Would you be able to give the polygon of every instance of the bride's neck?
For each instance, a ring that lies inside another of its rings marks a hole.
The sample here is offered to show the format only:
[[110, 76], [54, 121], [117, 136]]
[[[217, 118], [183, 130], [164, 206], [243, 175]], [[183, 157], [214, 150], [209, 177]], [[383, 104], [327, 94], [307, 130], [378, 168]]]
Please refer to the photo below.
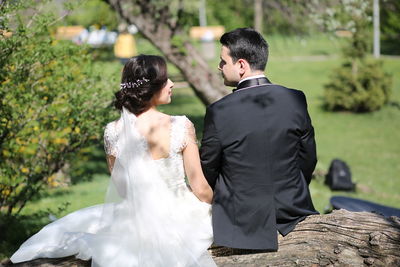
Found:
[[138, 115], [138, 117], [143, 117], [143, 118], [147, 117], [151, 117], [153, 116], [162, 114], [161, 112], [157, 110], [156, 106], [151, 106], [150, 108]]

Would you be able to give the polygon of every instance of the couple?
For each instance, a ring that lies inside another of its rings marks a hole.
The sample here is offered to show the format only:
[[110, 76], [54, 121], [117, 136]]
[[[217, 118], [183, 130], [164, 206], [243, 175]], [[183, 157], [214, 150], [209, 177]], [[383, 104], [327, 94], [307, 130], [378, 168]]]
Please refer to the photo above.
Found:
[[221, 38], [221, 60], [218, 68], [222, 73], [225, 85], [236, 87], [231, 94], [209, 106], [206, 111], [203, 137], [199, 154], [193, 124], [184, 116], [170, 116], [157, 111], [156, 106], [170, 103], [173, 84], [167, 77], [166, 63], [161, 57], [141, 55], [129, 60], [124, 67], [120, 91], [116, 93], [115, 106], [121, 110], [121, 118], [108, 124], [105, 131], [105, 146], [111, 179], [105, 203], [74, 212], [48, 225], [24, 243], [11, 259], [14, 263], [42, 257], [61, 257], [74, 255], [82, 259], [92, 259], [92, 266], [216, 266], [206, 249], [213, 243], [231, 248], [274, 251], [278, 249], [277, 234], [287, 235], [305, 216], [317, 213], [313, 206], [308, 187], [316, 162], [314, 134], [304, 94], [300, 91], [273, 84], [263, 75], [268, 55], [268, 45], [259, 33], [251, 29], [241, 28], [224, 34]]

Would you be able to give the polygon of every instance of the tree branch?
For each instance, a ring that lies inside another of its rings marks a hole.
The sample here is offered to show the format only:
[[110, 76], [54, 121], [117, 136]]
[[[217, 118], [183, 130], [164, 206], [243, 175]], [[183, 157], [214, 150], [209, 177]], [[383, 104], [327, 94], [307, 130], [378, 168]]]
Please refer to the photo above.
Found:
[[168, 3], [163, 2], [161, 7], [157, 7], [155, 1], [138, 0], [129, 3], [123, 0], [104, 0], [119, 14], [121, 18], [131, 24], [135, 24], [138, 29], [146, 39], [147, 39], [162, 52], [167, 59], [178, 68], [202, 102], [207, 105], [219, 99], [228, 93], [220, 77], [215, 71], [211, 71], [207, 63], [190, 42], [186, 32], [184, 33], [181, 19], [183, 15], [183, 11], [178, 11], [178, 18], [173, 17], [168, 7]]

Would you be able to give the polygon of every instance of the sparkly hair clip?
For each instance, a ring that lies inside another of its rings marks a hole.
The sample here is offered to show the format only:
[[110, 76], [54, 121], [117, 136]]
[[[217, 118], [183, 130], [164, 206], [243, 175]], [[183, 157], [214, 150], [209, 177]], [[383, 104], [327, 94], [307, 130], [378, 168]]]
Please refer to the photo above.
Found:
[[128, 89], [132, 88], [136, 88], [142, 85], [147, 82], [149, 82], [149, 79], [143, 78], [139, 79], [138, 79], [134, 82], [130, 82], [122, 83], [121, 82], [120, 87], [121, 91], [123, 89], [130, 88]]

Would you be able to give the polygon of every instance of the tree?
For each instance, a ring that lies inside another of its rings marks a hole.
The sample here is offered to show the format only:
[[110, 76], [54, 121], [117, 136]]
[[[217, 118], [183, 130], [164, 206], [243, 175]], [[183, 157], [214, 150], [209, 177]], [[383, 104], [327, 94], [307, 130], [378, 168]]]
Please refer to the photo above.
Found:
[[[205, 105], [217, 100], [227, 94], [227, 89], [223, 86], [221, 78], [212, 71], [205, 61], [199, 54], [189, 39], [187, 33], [187, 28], [192, 25], [198, 16], [192, 2], [188, 0], [170, 0], [166, 1], [158, 0], [102, 0], [109, 4], [119, 15], [121, 19], [131, 24], [135, 24], [143, 36], [147, 39], [163, 53], [167, 59], [179, 69], [196, 94]], [[274, 22], [274, 27], [265, 27], [267, 32], [273, 32], [275, 28], [285, 32], [306, 32], [310, 28], [305, 25], [303, 17], [308, 12], [306, 4], [301, 0], [291, 1], [264, 1], [266, 16], [265, 24], [269, 25]], [[254, 9], [248, 8], [249, 5], [253, 4], [254, 0], [247, 0], [217, 1], [208, 1], [207, 16], [211, 24], [223, 24], [228, 31], [238, 27], [253, 27]]]
[[193, 89], [196, 94], [204, 104], [212, 103], [228, 93], [222, 82], [222, 79], [209, 67], [207, 63], [196, 50], [189, 38], [185, 29], [185, 22], [190, 16], [185, 12], [183, 0], [173, 1], [175, 0], [166, 1], [156, 0], [152, 1], [142, 0], [104, 0], [117, 12], [121, 18], [130, 24], [135, 24], [142, 34], [147, 39], [164, 54], [166, 58], [180, 70], [186, 80]]
[[227, 31], [233, 30], [240, 27], [250, 27], [254, 26], [254, 8], [249, 8], [254, 5], [254, 2], [259, 0], [233, 0], [227, 1], [211, 0], [207, 0], [207, 19], [211, 25], [223, 25]]
[[314, 25], [312, 24], [310, 20], [303, 18], [309, 16], [310, 11], [308, 7], [311, 1], [297, 0], [269, 0], [264, 2], [264, 8], [263, 10], [265, 19], [264, 22], [264, 28], [266, 33], [289, 34], [306, 34], [310, 33], [314, 29]]
[[261, 33], [263, 32], [263, 14], [262, 0], [254, 0], [254, 29]]
[[400, 15], [399, 17], [400, 9], [400, 1], [396, 0], [380, 0], [380, 10], [381, 28], [382, 50], [383, 53], [391, 54], [395, 54], [400, 55], [400, 48], [399, 44], [400, 36]]
[[[294, 230], [285, 237], [279, 237], [279, 252], [256, 253], [236, 252], [230, 249], [217, 247], [210, 249], [218, 266], [249, 266], [327, 266], [376, 266], [383, 267], [400, 265], [400, 218], [396, 217], [386, 218], [378, 214], [366, 212], [350, 212], [342, 209], [326, 215], [316, 215], [310, 216], [298, 224]], [[59, 259], [40, 259], [15, 265], [19, 267], [42, 267], [75, 266], [79, 267], [90, 266], [90, 262], [78, 260], [71, 257]]]
[[[212, 24], [219, 24], [224, 25], [227, 30], [232, 30], [239, 27], [252, 27], [263, 33], [272, 34], [305, 34], [309, 33], [315, 28], [309, 20], [305, 20], [304, 17], [309, 15], [309, 1], [299, 0], [231, 0], [229, 1], [207, 0], [207, 8], [208, 21]], [[254, 8], [249, 7], [254, 6]]]
[[[109, 119], [110, 113], [107, 108], [111, 95], [98, 73], [93, 70], [90, 57], [85, 49], [68, 42], [54, 40], [51, 36], [52, 26], [56, 20], [51, 14], [43, 14], [38, 11], [45, 5], [46, 1], [12, 1], [0, 3], [0, 136], [0, 212], [7, 215], [19, 213], [28, 201], [37, 196], [48, 187], [57, 183], [54, 174], [62, 168], [78, 151], [100, 140], [103, 126]], [[28, 18], [20, 14], [28, 11], [34, 15]]]
[[[194, 14], [193, 4], [188, 0], [170, 0], [166, 1], [158, 0], [151, 1], [143, 0], [104, 0], [116, 11], [123, 20], [131, 24], [135, 24], [144, 37], [147, 39], [164, 54], [167, 59], [179, 69], [196, 94], [205, 105], [209, 104], [219, 99], [229, 93], [222, 83], [222, 79], [208, 66], [206, 62], [197, 51], [187, 35], [187, 27], [193, 25], [193, 17], [198, 16]], [[209, 2], [207, 13], [211, 18], [211, 23], [221, 23], [228, 19], [226, 30], [231, 30], [237, 27], [252, 27], [254, 10], [247, 8], [248, 4], [254, 2], [249, 0], [243, 1], [236, 0], [227, 2], [215, 1]], [[272, 1], [279, 10], [285, 9], [289, 17], [293, 12], [277, 1]], [[287, 6], [294, 7], [292, 8], [305, 6], [299, 2], [292, 6], [289, 0]], [[270, 7], [269, 1], [266, 6]]]
[[76, 6], [72, 12], [65, 18], [65, 22], [70, 25], [81, 25], [87, 28], [94, 25], [101, 27], [105, 26], [107, 29], [112, 30], [116, 29], [118, 25], [118, 19], [117, 14], [111, 10], [107, 4], [100, 0], [93, 0], [87, 1], [88, 0], [75, 3]]
[[384, 105], [389, 102], [391, 90], [391, 75], [383, 71], [382, 61], [376, 60], [370, 58], [372, 37], [371, 36], [371, 2], [360, 0], [338, 0], [339, 5], [326, 8], [322, 18], [317, 19], [327, 29], [331, 31], [342, 30], [347, 30], [350, 34], [346, 44], [343, 48], [344, 61], [340, 67], [334, 70], [331, 78], [331, 82], [325, 85], [325, 105], [328, 110], [346, 110], [356, 112], [371, 112], [379, 109]]

